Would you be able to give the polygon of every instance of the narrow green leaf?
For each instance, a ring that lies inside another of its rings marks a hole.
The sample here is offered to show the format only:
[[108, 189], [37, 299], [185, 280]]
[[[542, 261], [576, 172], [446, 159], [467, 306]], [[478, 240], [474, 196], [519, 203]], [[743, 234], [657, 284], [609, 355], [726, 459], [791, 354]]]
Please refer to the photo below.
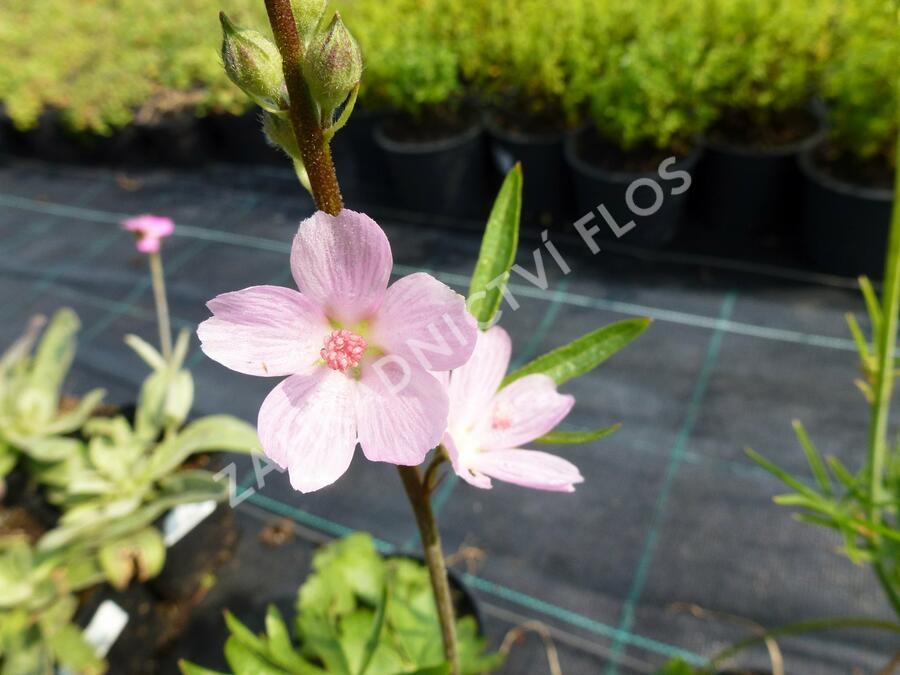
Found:
[[226, 674], [203, 667], [189, 662], [182, 659], [178, 663], [182, 675], [226, 675]]
[[562, 431], [552, 431], [537, 439], [535, 442], [543, 444], [583, 444], [598, 440], [610, 435], [615, 432], [621, 427], [620, 422], [609, 427], [587, 431], [568, 432]]
[[55, 313], [38, 346], [31, 369], [30, 378], [32, 386], [43, 390], [57, 393], [70, 367], [75, 355], [77, 333], [80, 327], [80, 322], [75, 312], [68, 308], [62, 308]]
[[829, 456], [826, 461], [835, 477], [850, 491], [856, 492], [858, 488], [858, 480], [849, 471], [837, 457]]
[[124, 339], [125, 343], [154, 371], [163, 370], [166, 365], [164, 359], [157, 349], [138, 336], [133, 334], [127, 334]]
[[224, 610], [224, 618], [232, 638], [241, 644], [256, 652], [266, 653], [266, 642], [255, 634], [248, 628], [228, 610]]
[[187, 458], [196, 453], [212, 451], [223, 451], [251, 453], [259, 448], [258, 436], [255, 427], [235, 417], [224, 415], [210, 415], [193, 421], [172, 438], [166, 440], [157, 446], [148, 465], [148, 475], [155, 478], [168, 475], [179, 467]]
[[651, 322], [650, 318], [624, 320], [601, 328], [537, 358], [509, 375], [503, 381], [503, 387], [528, 374], [540, 373], [549, 375], [558, 385], [591, 371], [627, 345], [645, 331]]
[[[859, 283], [865, 302], [872, 327], [874, 336], [879, 335], [882, 319], [882, 312], [879, 301], [870, 280], [864, 275], [859, 278]], [[878, 338], [875, 338], [876, 343]]]
[[864, 363], [870, 359], [870, 354], [868, 344], [856, 319], [854, 314], [848, 312], [845, 317], [852, 336], [858, 350], [860, 358]]
[[798, 420], [794, 420], [792, 424], [798, 439], [805, 453], [812, 472], [815, 478], [826, 496], [832, 496], [832, 487], [830, 479], [820, 454], [812, 443], [802, 423]]
[[797, 491], [797, 492], [810, 498], [814, 498], [818, 496], [816, 492], [801, 482], [779, 467], [769, 461], [760, 454], [747, 447], [746, 452], [750, 458], [764, 469], [771, 473], [783, 482]]
[[483, 236], [479, 257], [471, 279], [467, 303], [470, 311], [480, 323], [487, 324], [493, 319], [501, 303], [502, 291], [508, 280], [510, 268], [513, 264], [518, 243], [523, 181], [521, 166], [517, 163], [507, 175], [493, 205]]

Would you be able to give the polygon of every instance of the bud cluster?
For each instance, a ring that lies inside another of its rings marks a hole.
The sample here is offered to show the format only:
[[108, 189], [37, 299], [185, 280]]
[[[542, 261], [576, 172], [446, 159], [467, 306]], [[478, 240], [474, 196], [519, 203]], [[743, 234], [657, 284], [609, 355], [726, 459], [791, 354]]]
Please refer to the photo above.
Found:
[[[350, 103], [338, 123], [334, 123], [335, 112], [358, 88], [362, 70], [362, 57], [358, 46], [336, 11], [330, 21], [326, 22], [327, 0], [290, 0], [300, 43], [302, 76], [318, 109], [320, 122], [328, 138], [341, 126], [349, 112]], [[219, 13], [223, 31], [222, 59], [227, 76], [263, 109], [263, 130], [269, 142], [282, 149], [295, 160], [301, 160], [296, 137], [288, 119], [289, 101], [281, 55], [275, 44], [258, 31], [238, 27], [223, 13]]]

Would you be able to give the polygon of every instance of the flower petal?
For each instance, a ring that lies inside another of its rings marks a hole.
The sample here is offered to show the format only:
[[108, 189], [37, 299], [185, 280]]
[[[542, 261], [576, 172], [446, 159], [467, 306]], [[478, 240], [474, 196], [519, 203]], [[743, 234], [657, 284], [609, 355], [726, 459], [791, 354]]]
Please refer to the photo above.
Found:
[[357, 418], [360, 444], [366, 457], [372, 461], [382, 461], [400, 465], [418, 465], [423, 461], [427, 453], [439, 443], [446, 427], [448, 404], [446, 391], [439, 381], [426, 371], [411, 365], [396, 357], [390, 355], [364, 365], [361, 371], [357, 404]]
[[511, 352], [511, 341], [507, 332], [498, 325], [485, 332], [479, 332], [475, 348], [469, 361], [452, 372], [448, 392], [450, 400], [450, 410], [448, 427], [466, 429], [483, 416], [490, 406], [491, 400], [499, 388], [508, 366]]
[[442, 440], [442, 444], [446, 450], [451, 462], [454, 472], [460, 477], [471, 485], [484, 489], [490, 489], [492, 486], [490, 478], [482, 473], [475, 471], [463, 465], [459, 451], [451, 434], [447, 431]]
[[481, 448], [491, 450], [514, 448], [540, 437], [554, 428], [569, 412], [574, 404], [574, 397], [557, 393], [555, 382], [544, 374], [534, 374], [520, 378], [498, 392], [491, 402], [489, 413], [483, 417], [477, 433]]
[[294, 278], [300, 290], [319, 304], [330, 318], [347, 323], [353, 323], [366, 320], [377, 310], [384, 296], [393, 263], [390, 245], [384, 231], [367, 215], [344, 209], [335, 217], [319, 211], [301, 223], [292, 245], [291, 265]]
[[276, 286], [257, 286], [220, 295], [206, 303], [214, 316], [200, 324], [197, 331], [202, 349], [209, 357], [231, 369], [248, 375], [267, 376], [279, 376], [308, 372], [319, 357], [323, 341], [331, 329], [320, 309], [311, 300], [294, 290]]
[[507, 449], [479, 453], [471, 459], [472, 468], [496, 479], [529, 488], [551, 491], [568, 492], [574, 491], [574, 485], [580, 483], [584, 480], [576, 466], [564, 459], [548, 453], [525, 449]]
[[305, 375], [294, 375], [284, 380], [267, 396], [260, 409], [258, 419], [258, 431], [262, 447], [269, 458], [283, 468], [288, 468], [291, 485], [296, 489], [305, 493], [330, 485], [345, 473], [351, 462], [356, 444], [355, 404], [356, 386], [352, 379], [343, 374], [322, 366]]
[[397, 355], [426, 370], [450, 370], [463, 365], [469, 358], [475, 346], [477, 331], [475, 319], [467, 311], [463, 297], [427, 273], [415, 273], [400, 279], [389, 287], [382, 304], [371, 324], [372, 341], [386, 352]]

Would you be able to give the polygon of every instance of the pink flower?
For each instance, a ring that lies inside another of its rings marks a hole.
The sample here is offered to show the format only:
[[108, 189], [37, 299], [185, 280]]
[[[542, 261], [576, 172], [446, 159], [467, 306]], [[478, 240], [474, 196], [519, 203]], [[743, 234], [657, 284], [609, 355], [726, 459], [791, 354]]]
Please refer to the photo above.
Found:
[[122, 224], [123, 229], [135, 233], [137, 240], [137, 250], [143, 253], [157, 253], [160, 249], [160, 243], [162, 238], [169, 236], [174, 232], [174, 223], [170, 218], [148, 214], [126, 219]]
[[301, 224], [292, 246], [291, 269], [300, 292], [277, 286], [257, 286], [218, 296], [207, 304], [214, 315], [197, 328], [204, 352], [214, 360], [238, 372], [260, 376], [287, 376], [267, 397], [259, 410], [258, 433], [267, 457], [288, 470], [293, 487], [305, 493], [332, 484], [349, 468], [357, 441], [368, 460], [415, 466], [439, 443], [446, 426], [449, 404], [445, 388], [429, 371], [444, 371], [463, 365], [474, 349], [477, 333], [474, 319], [467, 311], [462, 297], [426, 273], [408, 275], [387, 287], [393, 261], [389, 241], [379, 226], [366, 215], [344, 209], [336, 218], [319, 211]]
[[551, 431], [570, 411], [574, 403], [573, 396], [559, 394], [552, 378], [541, 374], [527, 375], [500, 389], [510, 360], [511, 346], [509, 335], [501, 328], [496, 326], [480, 334], [471, 359], [463, 366], [450, 373], [448, 387], [450, 406], [448, 426], [443, 442], [456, 473], [474, 487], [491, 488], [491, 478], [535, 489], [570, 492], [583, 480], [578, 468], [568, 461], [554, 455], [520, 447]]

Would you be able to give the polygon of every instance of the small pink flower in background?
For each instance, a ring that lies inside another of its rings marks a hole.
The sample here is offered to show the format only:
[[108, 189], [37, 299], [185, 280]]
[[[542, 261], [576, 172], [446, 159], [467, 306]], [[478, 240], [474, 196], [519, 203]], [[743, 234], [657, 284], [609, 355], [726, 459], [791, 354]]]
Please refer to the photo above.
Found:
[[464, 298], [426, 273], [410, 274], [387, 287], [393, 261], [389, 241], [379, 226], [366, 215], [344, 209], [336, 218], [319, 211], [301, 224], [292, 246], [291, 267], [298, 290], [274, 286], [257, 286], [217, 296], [207, 304], [213, 315], [197, 328], [203, 351], [214, 360], [238, 372], [259, 376], [287, 376], [266, 398], [259, 411], [258, 430], [262, 447], [271, 460], [288, 469], [292, 486], [306, 493], [335, 482], [349, 467], [358, 441], [367, 459], [402, 465], [420, 465], [428, 451], [439, 443], [446, 427], [449, 405], [446, 389], [430, 371], [446, 371], [466, 363], [478, 337], [474, 319], [466, 310]]
[[174, 232], [174, 223], [170, 218], [148, 214], [144, 214], [125, 220], [122, 224], [123, 229], [135, 233], [137, 240], [137, 250], [143, 253], [157, 253], [160, 249], [160, 243], [162, 238], [169, 236]]
[[530, 488], [553, 491], [571, 492], [583, 479], [577, 467], [556, 455], [520, 447], [550, 432], [569, 412], [574, 404], [573, 396], [559, 394], [552, 378], [541, 374], [527, 375], [499, 389], [510, 361], [511, 345], [509, 335], [501, 327], [496, 326], [480, 334], [472, 357], [466, 364], [450, 373], [448, 387], [450, 406], [448, 426], [443, 442], [456, 473], [470, 484], [482, 488], [491, 488], [491, 478]]

